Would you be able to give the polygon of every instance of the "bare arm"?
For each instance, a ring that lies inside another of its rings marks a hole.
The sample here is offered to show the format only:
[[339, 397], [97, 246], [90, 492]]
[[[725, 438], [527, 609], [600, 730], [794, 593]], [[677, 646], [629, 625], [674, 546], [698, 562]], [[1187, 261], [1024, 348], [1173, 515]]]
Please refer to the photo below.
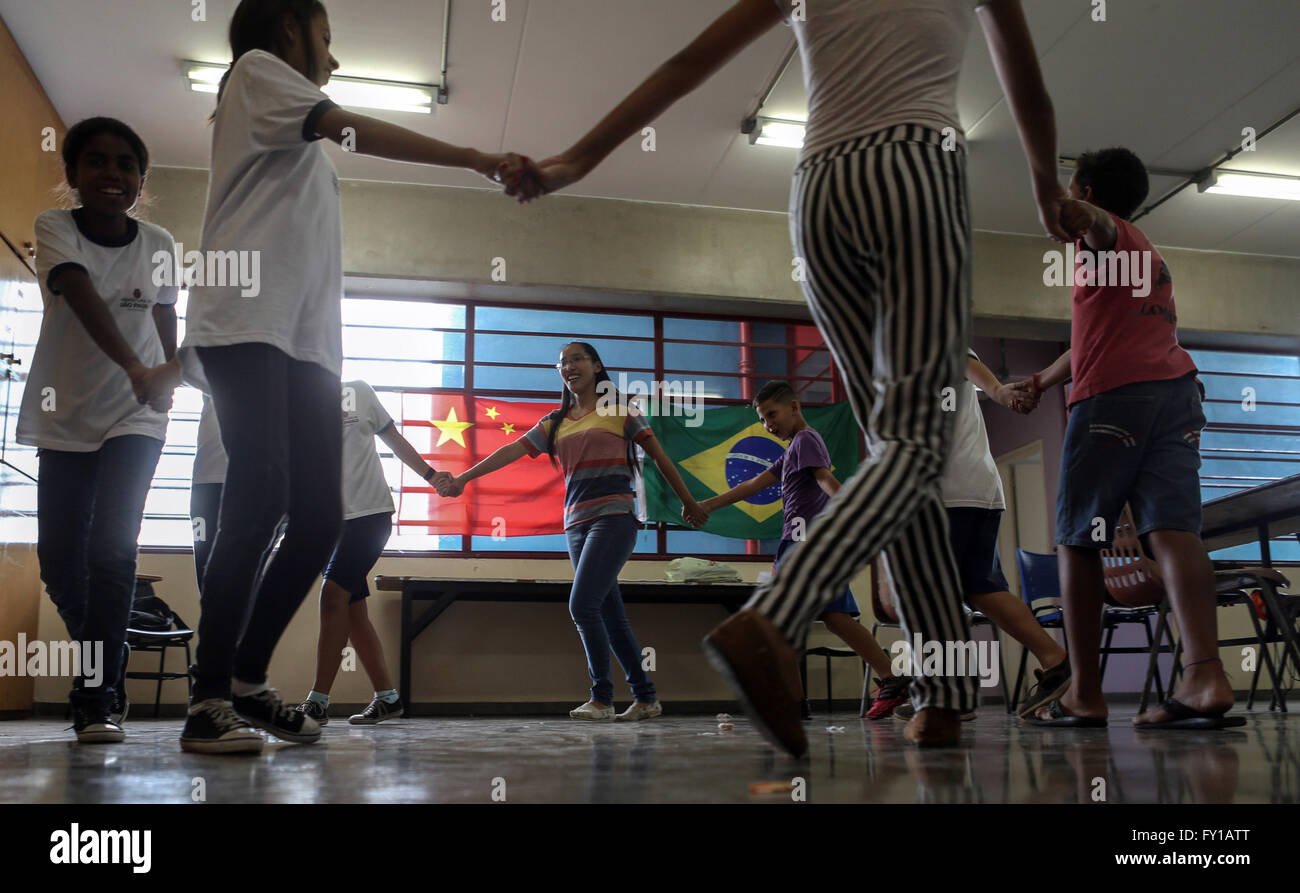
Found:
[[722, 494], [716, 495], [701, 502], [701, 507], [710, 512], [745, 500], [777, 483], [778, 479], [769, 469], [760, 474]]
[[1067, 350], [1047, 368], [1036, 376], [1038, 389], [1044, 390], [1071, 379], [1071, 350]]
[[396, 424], [391, 424], [383, 431], [378, 434], [380, 438], [405, 465], [427, 480], [427, 475], [434, 470], [400, 432]]
[[1060, 206], [1067, 196], [1058, 179], [1057, 139], [1053, 106], [1044, 84], [1036, 53], [1020, 0], [989, 0], [978, 6], [978, 14], [998, 77], [1019, 132], [1028, 163], [1041, 222], [1048, 234], [1059, 241], [1068, 241], [1068, 236], [1059, 223]]
[[317, 130], [323, 136], [342, 145], [348, 136], [355, 140], [348, 147], [350, 151], [404, 162], [471, 169], [499, 183], [497, 176], [503, 163], [516, 173], [523, 161], [517, 156], [483, 153], [475, 149], [452, 145], [341, 107], [332, 109], [321, 116]]
[[542, 163], [541, 187], [544, 192], [551, 192], [580, 180], [626, 140], [656, 119], [679, 99], [691, 93], [742, 50], [781, 21], [780, 11], [772, 0], [739, 0], [689, 45], [663, 64], [588, 133], [563, 154]]
[[690, 493], [675, 466], [669, 458], [656, 438], [652, 435], [642, 443], [642, 449], [652, 458], [660, 472], [683, 504], [685, 517], [693, 524], [700, 527], [707, 519], [707, 513]]
[[460, 475], [453, 479], [453, 487], [458, 487], [458, 492], [449, 495], [457, 495], [469, 481], [501, 469], [525, 456], [527, 451], [522, 441], [516, 441], [500, 448], [476, 465]]
[[156, 329], [163, 347], [165, 359], [170, 360], [175, 356], [177, 343], [177, 316], [174, 304], [154, 304], [152, 314]]
[[95, 344], [115, 363], [126, 371], [134, 386], [147, 370], [132, 347], [127, 343], [105, 303], [95, 288], [85, 270], [70, 268], [59, 273], [51, 284], [52, 288], [62, 295]]
[[1024, 381], [1008, 384], [1001, 383], [993, 372], [984, 364], [973, 357], [967, 357], [966, 379], [981, 389], [1000, 405], [1019, 412], [1025, 413], [1032, 409], [1036, 402], [1032, 395], [1032, 382]]
[[1103, 209], [1086, 201], [1070, 200], [1064, 203], [1061, 220], [1064, 228], [1073, 238], [1082, 238], [1090, 249], [1097, 251], [1111, 250], [1115, 246], [1118, 236], [1117, 228], [1110, 214]]
[[834, 476], [830, 469], [825, 467], [820, 467], [813, 470], [814, 477], [821, 488], [829, 497], [834, 498], [840, 489], [840, 483]]

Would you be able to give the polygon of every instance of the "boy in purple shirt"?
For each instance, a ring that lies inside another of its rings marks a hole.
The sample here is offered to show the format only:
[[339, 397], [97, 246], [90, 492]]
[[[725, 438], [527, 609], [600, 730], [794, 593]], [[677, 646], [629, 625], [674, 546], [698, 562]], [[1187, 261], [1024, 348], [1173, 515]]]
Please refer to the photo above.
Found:
[[[766, 384], [754, 398], [753, 404], [768, 432], [789, 444], [784, 454], [766, 471], [724, 493], [700, 502], [701, 507], [710, 512], [745, 500], [779, 482], [783, 501], [783, 522], [782, 539], [774, 562], [777, 568], [797, 543], [802, 542], [813, 519], [823, 512], [840, 485], [831, 472], [831, 460], [823, 439], [804, 419], [796, 394], [786, 381], [773, 381]], [[866, 718], [874, 720], [888, 717], [907, 699], [910, 677], [894, 675], [888, 656], [866, 629], [854, 619], [860, 612], [850, 590], [846, 588], [842, 595], [825, 606], [820, 618], [827, 628], [853, 649], [878, 675], [879, 690]]]

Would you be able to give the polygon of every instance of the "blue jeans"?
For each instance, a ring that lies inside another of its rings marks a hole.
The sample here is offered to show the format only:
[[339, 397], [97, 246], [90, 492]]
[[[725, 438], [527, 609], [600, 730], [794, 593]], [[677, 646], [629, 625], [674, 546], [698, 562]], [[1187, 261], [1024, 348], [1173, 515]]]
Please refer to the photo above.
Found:
[[597, 518], [569, 529], [566, 534], [570, 556], [575, 572], [569, 607], [586, 651], [590, 676], [593, 681], [591, 700], [612, 706], [614, 693], [610, 675], [609, 653], [612, 649], [622, 668], [636, 700], [647, 703], [656, 701], [655, 687], [643, 667], [641, 650], [627, 619], [617, 581], [618, 574], [631, 555], [636, 543], [637, 521], [630, 513]]
[[124, 671], [123, 646], [134, 592], [139, 533], [146, 499], [163, 445], [161, 440], [142, 435], [126, 435], [109, 439], [95, 452], [77, 452], [43, 449], [39, 451], [38, 502], [38, 556], [42, 580], [73, 641], [101, 644], [103, 667], [95, 667], [96, 685], [84, 673], [75, 680], [70, 697], [73, 707], [109, 709]]

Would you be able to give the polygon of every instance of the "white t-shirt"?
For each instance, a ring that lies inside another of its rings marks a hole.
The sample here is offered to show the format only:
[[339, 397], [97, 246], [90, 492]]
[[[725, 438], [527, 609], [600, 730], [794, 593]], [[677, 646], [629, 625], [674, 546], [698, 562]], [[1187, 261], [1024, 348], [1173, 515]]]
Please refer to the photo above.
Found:
[[124, 338], [145, 366], [156, 366], [166, 361], [152, 312], [154, 304], [175, 304], [177, 288], [154, 283], [165, 280], [166, 265], [175, 265], [176, 246], [169, 232], [155, 225], [129, 218], [127, 238], [121, 245], [95, 242], [77, 225], [78, 211], [51, 209], [40, 214], [34, 224], [37, 243], [36, 266], [44, 307], [39, 338], [24, 391], [15, 436], [19, 443], [59, 451], [88, 452], [98, 450], [108, 439], [125, 435], [143, 435], [165, 441], [168, 416], [138, 403], [126, 372], [95, 343], [62, 294], [55, 292], [50, 283], [53, 275], [69, 268], [84, 269]]
[[227, 466], [227, 456], [220, 438], [220, 430], [217, 420], [214, 406], [210, 398], [205, 394], [197, 435], [197, 445], [192, 484], [224, 484]]
[[[964, 379], [958, 388], [958, 403], [952, 445], [942, 482], [944, 504], [948, 507], [970, 507], [994, 510], [1006, 509], [1000, 476], [988, 444], [986, 429], [975, 386]], [[967, 354], [974, 359], [979, 359], [972, 349]]]
[[[393, 513], [395, 509], [391, 494], [373, 438], [394, 423], [371, 387], [364, 381], [343, 382], [341, 394], [343, 403], [342, 429], [342, 495], [345, 521], [377, 513]], [[227, 457], [220, 439], [220, 430], [211, 400], [205, 397], [198, 433], [198, 441], [192, 484], [224, 483], [227, 467]]]
[[344, 382], [342, 387], [343, 411], [343, 449], [342, 456], [343, 478], [342, 485], [344, 521], [368, 515], [394, 512], [395, 508], [391, 494], [374, 441], [375, 435], [387, 429], [393, 422], [370, 385], [362, 380]]
[[260, 288], [255, 296], [245, 296], [242, 282], [204, 283], [190, 290], [185, 340], [180, 351], [188, 382], [208, 390], [194, 347], [256, 342], [271, 344], [297, 360], [319, 364], [338, 377], [341, 373], [342, 236], [338, 178], [334, 166], [317, 141], [315, 128], [320, 117], [335, 105], [315, 85], [274, 54], [256, 49], [245, 54], [235, 64], [218, 107], [213, 130], [211, 174], [201, 242], [206, 272], [228, 271], [234, 263], [213, 263], [214, 252], [238, 252], [239, 269]]
[[791, 19], [796, 0], [773, 0], [794, 28], [800, 46], [810, 107], [803, 156], [896, 124], [918, 124], [937, 130], [952, 127], [960, 144], [964, 139], [956, 105], [957, 83], [972, 21], [972, 10], [984, 0], [803, 0], [801, 18]]

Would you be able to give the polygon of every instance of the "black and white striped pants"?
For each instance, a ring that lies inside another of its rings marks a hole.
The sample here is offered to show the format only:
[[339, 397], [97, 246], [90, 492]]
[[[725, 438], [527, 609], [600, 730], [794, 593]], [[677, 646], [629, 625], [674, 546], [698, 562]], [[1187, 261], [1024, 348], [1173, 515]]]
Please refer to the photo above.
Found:
[[[794, 551], [769, 584], [759, 587], [748, 605], [772, 620], [799, 650], [812, 622], [858, 571], [883, 550], [895, 589], [907, 641], [965, 642], [970, 640], [941, 491], [941, 477], [951, 443], [955, 412], [944, 410], [943, 390], [961, 384], [970, 331], [970, 224], [963, 148], [943, 149], [941, 133], [911, 124], [873, 133], [809, 156], [796, 169], [791, 200], [791, 225], [795, 254], [804, 261], [804, 289], [815, 321], [829, 345], [873, 454], [811, 525], [804, 547]], [[913, 704], [964, 710], [975, 708], [975, 677], [915, 676]]]

